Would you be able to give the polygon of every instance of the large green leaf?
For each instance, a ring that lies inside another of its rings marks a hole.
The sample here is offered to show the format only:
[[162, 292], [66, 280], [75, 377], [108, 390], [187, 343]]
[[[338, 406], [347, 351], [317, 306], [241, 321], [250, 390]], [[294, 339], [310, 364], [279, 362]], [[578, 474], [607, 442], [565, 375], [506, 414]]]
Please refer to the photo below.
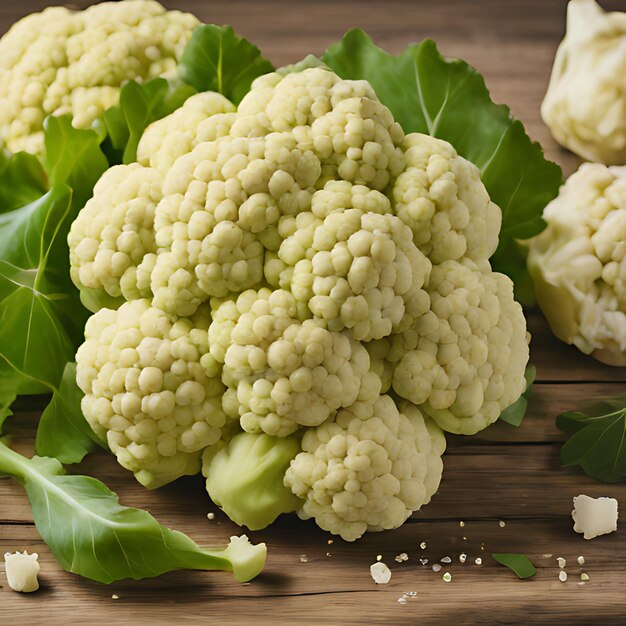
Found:
[[498, 553], [492, 554], [492, 558], [502, 565], [508, 568], [516, 574], [519, 579], [526, 579], [535, 576], [537, 572], [535, 566], [526, 555], [513, 553]]
[[39, 456], [53, 457], [65, 464], [79, 463], [87, 454], [99, 445], [106, 447], [96, 436], [83, 415], [81, 408], [81, 402], [83, 394], [76, 382], [76, 363], [67, 363], [64, 371], [60, 386], [54, 393], [53, 397], [41, 416], [38, 426], [36, 438], [36, 451]]
[[189, 85], [179, 81], [168, 81], [162, 78], [156, 78], [143, 84], [133, 81], [127, 82], [121, 90], [119, 104], [108, 109], [102, 117], [108, 135], [104, 145], [110, 163], [131, 163], [136, 161], [137, 146], [144, 131], [151, 123], [168, 115], [180, 108], [187, 98], [196, 93], [195, 89]]
[[179, 65], [179, 74], [184, 81], [199, 91], [214, 91], [222, 94], [235, 104], [239, 104], [248, 91], [253, 80], [259, 76], [273, 71], [274, 68], [270, 62], [262, 57], [258, 48], [246, 40], [237, 36], [231, 27], [222, 27], [206, 24], [196, 28], [185, 50]]
[[343, 78], [369, 80], [381, 101], [388, 107], [406, 132], [421, 132], [446, 140], [454, 146], [458, 153], [479, 167], [483, 181], [493, 201], [501, 207], [503, 217], [499, 248], [492, 260], [495, 269], [514, 274], [525, 266], [522, 259], [512, 266], [508, 253], [512, 239], [527, 239], [537, 234], [546, 226], [541, 217], [544, 208], [557, 194], [563, 175], [557, 164], [545, 160], [541, 147], [529, 139], [521, 122], [512, 117], [507, 107], [493, 103], [480, 73], [463, 61], [444, 58], [438, 51], [434, 42], [427, 40], [418, 45], [411, 45], [400, 55], [394, 56], [375, 46], [370, 38], [360, 30], [352, 30], [346, 34], [342, 41], [328, 49], [321, 58], [328, 66]]
[[558, 428], [571, 435], [561, 449], [561, 461], [564, 466], [578, 465], [590, 476], [603, 482], [612, 483], [626, 480], [626, 398], [615, 398], [590, 407], [584, 411], [565, 412], [559, 415], [556, 422]]
[[202, 549], [186, 535], [162, 526], [146, 511], [122, 506], [116, 494], [99, 481], [90, 477], [64, 474], [62, 465], [55, 459], [44, 457], [24, 458], [0, 442], [0, 472], [15, 477], [25, 488], [31, 505], [34, 522], [43, 539], [64, 569], [106, 584], [125, 578], [139, 579], [157, 576], [166, 572], [182, 569], [219, 570], [231, 571], [238, 580], [247, 581], [259, 574], [265, 564], [266, 544], [252, 545], [244, 538], [231, 538], [231, 543], [226, 548]]
[[41, 162], [36, 156], [23, 152], [10, 154], [0, 149], [0, 213], [8, 212], [31, 202], [35, 200], [47, 191], [47, 178]]
[[46, 168], [52, 187], [47, 193], [29, 204], [0, 215], [0, 372], [17, 375], [17, 382], [24, 393], [41, 391], [42, 384], [53, 390], [58, 386], [66, 363], [72, 359], [76, 348], [80, 342], [87, 314], [69, 277], [69, 254], [66, 239], [72, 221], [91, 193], [94, 184], [108, 164], [99, 147], [100, 138], [94, 131], [73, 129], [69, 116], [48, 118], [45, 125]]

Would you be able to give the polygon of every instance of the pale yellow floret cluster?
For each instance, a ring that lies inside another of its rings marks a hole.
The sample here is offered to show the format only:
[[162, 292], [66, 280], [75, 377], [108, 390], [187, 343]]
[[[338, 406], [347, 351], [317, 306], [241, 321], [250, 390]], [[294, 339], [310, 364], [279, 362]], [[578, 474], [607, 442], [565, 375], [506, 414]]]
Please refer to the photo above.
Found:
[[95, 186], [93, 195], [72, 224], [68, 238], [72, 281], [82, 286], [82, 299], [87, 308], [96, 311], [105, 304], [112, 306], [125, 300], [151, 297], [150, 284], [151, 269], [155, 262], [156, 246], [154, 228], [154, 216], [156, 207], [162, 197], [161, 179], [155, 171], [147, 171], [136, 163], [128, 166], [115, 166], [106, 171]]
[[369, 359], [366, 349], [347, 333], [328, 331], [314, 319], [298, 320], [298, 310], [301, 306], [292, 294], [281, 289], [274, 291], [266, 288], [256, 292], [252, 290], [244, 292], [235, 300], [228, 300], [214, 307], [214, 320], [210, 328], [211, 352], [216, 361], [223, 363], [222, 378], [228, 389], [224, 397], [224, 411], [232, 417], [239, 418], [242, 428], [249, 432], [263, 432], [278, 436], [287, 436], [302, 426], [317, 426], [333, 415], [340, 407], [353, 405], [360, 391], [362, 377], [369, 371]]
[[102, 309], [88, 320], [85, 330], [85, 342], [77, 351], [77, 382], [85, 395], [81, 404], [84, 415], [96, 433], [105, 440], [121, 465], [134, 472], [138, 480], [149, 487], [157, 487], [183, 475], [197, 473], [200, 468], [200, 452], [220, 438], [225, 417], [221, 409], [221, 397], [224, 389], [219, 379], [208, 377], [200, 362], [201, 357], [208, 352], [208, 326], [211, 318], [206, 311], [200, 311], [194, 320], [181, 319], [173, 322], [166, 314], [150, 305], [149, 301], [141, 299], [123, 304], [118, 310]]
[[[479, 171], [443, 141], [416, 134], [406, 136], [366, 82], [342, 80], [327, 69], [313, 68], [292, 74], [269, 74], [256, 80], [236, 111], [215, 93], [192, 96], [180, 111], [148, 128], [138, 148], [139, 163], [109, 173], [112, 190], [98, 187], [75, 231], [87, 233], [88, 243], [70, 239], [73, 280], [94, 303], [113, 298], [149, 298], [142, 306], [176, 326], [187, 324], [205, 337], [193, 361], [221, 390], [210, 396], [211, 410], [223, 422], [221, 446], [228, 446], [236, 429], [266, 436], [302, 438], [302, 452], [292, 460], [285, 484], [302, 500], [301, 517], [314, 517], [321, 527], [352, 541], [366, 531], [396, 528], [435, 493], [442, 475], [443, 430], [468, 434], [489, 426], [523, 392], [528, 349], [525, 321], [508, 278], [492, 272], [488, 259], [497, 246], [501, 216], [482, 184]], [[119, 257], [126, 230], [140, 235], [152, 218], [153, 238], [142, 242], [144, 256]], [[109, 330], [97, 339], [88, 338], [89, 354], [102, 351], [102, 366], [108, 358]], [[90, 394], [99, 403], [105, 388], [96, 387]], [[101, 320], [119, 319], [108, 310]], [[131, 189], [137, 189], [137, 202], [133, 205]]]
[[554, 332], [559, 338], [602, 361], [614, 365], [626, 365], [626, 167], [608, 167], [597, 164], [584, 164], [567, 181], [556, 198], [545, 209], [544, 218], [548, 224], [548, 228], [531, 242], [528, 263], [535, 285], [538, 301]]
[[12, 152], [23, 150], [37, 154], [43, 152], [43, 121], [49, 115], [72, 114], [76, 128], [87, 128], [105, 109], [118, 103], [121, 84], [130, 79], [142, 80], [175, 75], [178, 62], [193, 30], [200, 23], [192, 14], [167, 10], [154, 0], [125, 0], [121, 2], [104, 2], [78, 12], [62, 7], [51, 7], [40, 13], [30, 15], [16, 23], [0, 40], [0, 126], [0, 137]]
[[340, 535], [348, 542], [357, 539], [367, 531], [377, 531], [399, 527], [416, 510], [428, 503], [438, 488], [443, 468], [441, 457], [445, 449], [445, 439], [440, 429], [414, 405], [403, 403], [399, 407], [389, 395], [380, 395], [380, 382], [374, 374], [369, 374], [364, 383], [359, 404], [338, 412], [335, 420], [306, 431], [302, 441], [303, 452], [296, 456], [285, 476], [285, 484], [305, 501], [298, 513], [304, 520], [313, 517], [321, 528]]
[[311, 312], [331, 330], [350, 329], [354, 339], [365, 341], [384, 337], [397, 330], [408, 317], [415, 318], [428, 309], [428, 297], [422, 289], [431, 268], [430, 261], [414, 246], [411, 230], [398, 218], [390, 214], [389, 202], [383, 194], [361, 185], [353, 185], [344, 181], [332, 181], [313, 195], [311, 212], [282, 218], [279, 224], [279, 232], [282, 242], [275, 258], [268, 255], [264, 274], [271, 285], [289, 288], [298, 299], [307, 302]]

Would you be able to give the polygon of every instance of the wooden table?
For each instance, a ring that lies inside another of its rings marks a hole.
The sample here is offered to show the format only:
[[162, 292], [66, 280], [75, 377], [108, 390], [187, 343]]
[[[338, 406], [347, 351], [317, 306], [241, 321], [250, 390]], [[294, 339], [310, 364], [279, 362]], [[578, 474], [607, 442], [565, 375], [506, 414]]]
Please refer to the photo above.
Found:
[[[558, 454], [563, 435], [554, 426], [556, 414], [592, 399], [626, 393], [626, 369], [605, 367], [554, 340], [540, 314], [532, 313], [528, 322], [533, 333], [532, 358], [539, 371], [529, 411], [521, 429], [498, 424], [469, 440], [450, 436], [441, 489], [431, 504], [396, 531], [369, 535], [353, 545], [334, 540], [311, 523], [285, 518], [267, 531], [252, 534], [255, 541], [267, 541], [269, 553], [266, 571], [253, 582], [242, 586], [224, 573], [180, 572], [141, 582], [124, 582], [105, 587], [62, 572], [34, 529], [26, 496], [14, 481], [0, 480], [0, 552], [18, 549], [40, 552], [41, 592], [28, 596], [12, 593], [0, 572], [0, 624], [106, 625], [227, 623], [232, 624], [357, 624], [362, 623], [423, 624], [586, 623], [625, 623], [626, 528], [588, 543], [572, 531], [572, 497], [579, 494], [614, 496], [626, 508], [626, 486], [596, 483], [577, 469], [561, 469]], [[276, 65], [292, 62], [310, 52], [320, 53], [353, 25], [366, 29], [380, 45], [394, 52], [427, 36], [435, 39], [445, 55], [462, 57], [482, 71], [495, 100], [506, 102], [568, 175], [579, 164], [576, 158], [557, 147], [539, 118], [539, 106], [546, 87], [554, 52], [564, 30], [565, 1], [545, 0], [468, 0], [360, 2], [321, 0], [307, 2], [235, 0], [230, 1], [170, 0], [167, 6], [194, 11], [202, 20], [229, 24], [256, 43]], [[93, 454], [80, 469], [105, 481], [127, 504], [149, 509], [161, 522], [188, 533], [201, 544], [221, 544], [239, 530], [207, 500], [200, 478], [184, 479], [157, 492], [146, 492], [105, 454]], [[521, 582], [489, 557], [494, 552], [526, 553], [539, 568], [536, 578]], [[30, 452], [38, 414], [26, 411], [15, 416], [10, 427], [17, 449]], [[0, 5], [0, 31], [20, 16], [48, 5], [44, 0], [24, 0]], [[375, 586], [368, 569], [380, 554], [394, 574], [388, 586]], [[430, 565], [450, 555], [452, 582], [446, 584]], [[568, 582], [559, 582], [556, 557], [567, 558]], [[603, 2], [609, 8], [626, 10], [626, 1]], [[394, 556], [406, 551], [410, 560], [396, 564]], [[417, 592], [404, 605], [397, 601], [406, 592]], [[579, 578], [583, 570], [591, 577], [584, 585]], [[465, 565], [458, 562], [461, 552], [468, 555]], [[584, 568], [577, 564], [579, 554], [585, 557]], [[215, 520], [207, 521], [208, 511], [215, 511]]]

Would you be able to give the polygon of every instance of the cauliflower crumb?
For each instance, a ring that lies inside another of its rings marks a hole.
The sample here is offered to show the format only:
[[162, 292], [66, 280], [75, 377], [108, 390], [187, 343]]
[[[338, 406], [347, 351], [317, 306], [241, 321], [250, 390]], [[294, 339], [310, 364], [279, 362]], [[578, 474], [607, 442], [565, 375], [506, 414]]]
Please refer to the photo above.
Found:
[[380, 561], [377, 561], [370, 566], [370, 572], [372, 577], [376, 584], [386, 584], [390, 581], [391, 577], [391, 572], [388, 566], [384, 563]]
[[5, 553], [4, 557], [8, 584], [11, 589], [18, 592], [29, 593], [39, 590], [38, 574], [40, 570], [37, 553], [28, 554], [26, 550], [22, 553], [18, 552], [14, 553]]

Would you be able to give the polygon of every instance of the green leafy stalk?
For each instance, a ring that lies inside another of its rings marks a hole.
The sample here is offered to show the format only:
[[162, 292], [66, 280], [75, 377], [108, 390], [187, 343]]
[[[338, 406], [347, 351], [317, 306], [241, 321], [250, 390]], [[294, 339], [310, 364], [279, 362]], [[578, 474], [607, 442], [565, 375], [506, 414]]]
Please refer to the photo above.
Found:
[[501, 414], [499, 419], [513, 426], [518, 427], [520, 426], [526, 413], [531, 394], [532, 386], [536, 377], [536, 367], [532, 365], [528, 365], [525, 371], [526, 387], [520, 398], [504, 410]]
[[221, 94], [237, 105], [248, 92], [252, 83], [255, 78], [273, 71], [274, 67], [270, 62], [262, 57], [259, 49], [248, 41], [237, 36], [231, 27], [221, 27], [205, 23], [195, 29], [179, 63], [179, 74], [184, 81], [199, 91], [213, 91]]
[[564, 412], [557, 417], [556, 424], [559, 429], [571, 435], [561, 449], [561, 461], [564, 466], [580, 466], [586, 474], [602, 482], [612, 483], [626, 481], [626, 399], [622, 397], [601, 402], [582, 411]]
[[541, 232], [546, 225], [541, 216], [544, 208], [557, 194], [563, 175], [557, 164], [545, 160], [541, 147], [527, 136], [521, 122], [512, 117], [507, 107], [493, 103], [480, 73], [463, 61], [443, 58], [431, 39], [410, 47], [396, 57], [377, 47], [362, 30], [352, 30], [347, 33], [341, 42], [330, 47], [321, 59], [342, 78], [369, 80], [380, 99], [390, 110], [406, 132], [421, 132], [447, 141], [453, 145], [458, 153], [479, 167], [483, 181], [492, 199], [502, 209], [502, 226], [499, 246], [492, 260], [493, 268], [518, 279], [526, 271], [523, 257], [511, 262], [511, 249], [515, 239], [527, 239]]
[[226, 548], [202, 549], [186, 535], [162, 526], [146, 511], [120, 505], [117, 495], [99, 481], [87, 476], [66, 475], [61, 464], [55, 459], [40, 457], [29, 459], [18, 454], [0, 442], [0, 472], [13, 476], [25, 487], [31, 505], [34, 522], [43, 539], [65, 570], [99, 582], [108, 584], [121, 579], [144, 579], [179, 569], [220, 570], [231, 571], [238, 580], [245, 582], [257, 576], [264, 566], [266, 555], [266, 544], [251, 545], [245, 537], [233, 537]]
[[40, 161], [36, 156], [23, 152], [12, 155], [0, 149], [0, 213], [6, 213], [34, 201], [46, 192], [48, 187], [46, 174]]
[[528, 557], [523, 554], [492, 554], [492, 558], [502, 565], [508, 568], [516, 574], [518, 578], [523, 579], [529, 578], [535, 576], [537, 572], [535, 567]]
[[83, 394], [76, 382], [76, 364], [72, 362], [66, 365], [59, 388], [55, 391], [51, 400], [41, 416], [39, 421], [36, 438], [36, 451], [39, 456], [53, 457], [65, 464], [79, 463], [90, 452], [100, 446], [106, 448], [106, 444], [99, 440], [84, 417], [81, 408], [81, 402]]

